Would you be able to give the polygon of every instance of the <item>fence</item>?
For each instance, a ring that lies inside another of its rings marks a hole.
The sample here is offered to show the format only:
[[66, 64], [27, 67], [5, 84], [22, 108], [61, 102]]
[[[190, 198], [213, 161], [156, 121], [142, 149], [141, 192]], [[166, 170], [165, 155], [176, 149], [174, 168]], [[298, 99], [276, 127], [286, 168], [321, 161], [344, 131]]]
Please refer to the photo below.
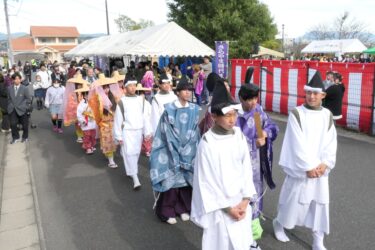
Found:
[[251, 81], [259, 86], [261, 90], [260, 102], [265, 110], [279, 113], [286, 114], [296, 106], [302, 104], [305, 96], [303, 87], [317, 70], [321, 73], [322, 77], [325, 77], [326, 72], [330, 70], [339, 72], [343, 77], [343, 83], [346, 89], [344, 94], [342, 112], [344, 117], [336, 123], [341, 126], [373, 135], [375, 135], [375, 110], [374, 106], [375, 74], [375, 63], [364, 64], [352, 63], [331, 63], [304, 61], [285, 61], [263, 60], [237, 59], [231, 59], [231, 81], [232, 85], [231, 92], [234, 97], [238, 100], [238, 91], [240, 87], [244, 82], [246, 72], [249, 67], [254, 67], [254, 72]]

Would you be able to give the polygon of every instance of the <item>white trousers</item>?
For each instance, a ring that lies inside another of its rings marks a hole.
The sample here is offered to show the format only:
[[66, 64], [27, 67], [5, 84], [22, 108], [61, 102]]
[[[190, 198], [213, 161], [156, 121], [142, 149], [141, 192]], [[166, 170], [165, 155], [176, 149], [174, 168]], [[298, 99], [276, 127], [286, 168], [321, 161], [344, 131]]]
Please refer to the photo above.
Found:
[[121, 152], [123, 159], [125, 170], [127, 175], [130, 176], [138, 174], [138, 162], [140, 154], [143, 136], [142, 131], [142, 129], [139, 129], [135, 130], [124, 130], [123, 135], [123, 144], [121, 147]]
[[136, 175], [138, 174], [138, 161], [140, 154], [136, 154], [138, 155], [127, 155], [123, 156], [123, 160], [126, 174], [129, 176]]
[[215, 211], [221, 214], [222, 218], [216, 223], [210, 223], [209, 227], [204, 229], [203, 233], [202, 244], [202, 250], [248, 250], [253, 240], [252, 235], [251, 223], [252, 215], [252, 210], [250, 206], [248, 206], [247, 213], [246, 217], [240, 221], [235, 221], [222, 211]]

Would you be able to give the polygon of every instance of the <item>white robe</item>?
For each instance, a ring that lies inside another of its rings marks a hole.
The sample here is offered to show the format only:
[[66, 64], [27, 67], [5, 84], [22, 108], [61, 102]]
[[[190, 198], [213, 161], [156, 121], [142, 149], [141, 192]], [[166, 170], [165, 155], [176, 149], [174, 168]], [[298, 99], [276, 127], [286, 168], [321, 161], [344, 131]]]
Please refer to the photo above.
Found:
[[151, 125], [153, 133], [154, 134], [155, 134], [160, 118], [164, 111], [164, 105], [175, 101], [178, 99], [176, 95], [171, 91], [167, 94], [161, 94], [159, 93], [154, 96], [152, 100], [151, 107], [151, 118], [150, 116], [151, 121]]
[[[277, 219], [284, 227], [289, 229], [293, 228], [297, 225], [310, 228], [314, 231], [329, 233], [329, 193], [328, 176], [330, 171], [334, 168], [336, 160], [337, 140], [336, 130], [329, 110], [324, 108], [321, 110], [312, 110], [300, 105], [297, 109], [300, 119], [300, 123], [294, 114], [290, 113], [281, 152], [279, 163], [287, 175], [281, 189], [279, 202]], [[308, 178], [305, 172], [316, 168], [320, 163], [325, 163], [328, 167], [324, 175], [319, 178]]]
[[243, 250], [248, 250], [252, 242], [252, 231], [251, 226], [252, 214], [250, 205], [249, 204], [246, 216], [242, 221], [235, 221], [228, 215], [222, 211], [223, 208], [236, 206], [245, 197], [252, 197], [257, 194], [253, 183], [251, 162], [246, 139], [239, 128], [235, 127], [235, 135], [218, 135], [209, 130], [203, 137], [200, 142], [195, 160], [192, 203], [191, 216], [191, 220], [196, 224], [204, 229], [202, 241], [202, 250], [226, 250], [230, 249]]
[[77, 107], [77, 119], [82, 131], [93, 130], [91, 129], [96, 129], [96, 124], [95, 120], [91, 117], [88, 117], [88, 121], [86, 123], [86, 119], [84, 114], [82, 113], [86, 112], [90, 112], [91, 110], [87, 102], [86, 103], [84, 99], [82, 100], [81, 100]]
[[131, 97], [125, 96], [121, 98], [124, 108], [124, 116], [121, 112], [119, 105], [117, 105], [114, 118], [114, 125], [113, 129], [114, 133], [114, 138], [118, 141], [122, 141], [123, 143], [121, 147], [121, 153], [123, 157], [126, 172], [129, 176], [138, 174], [138, 163], [143, 137], [152, 135], [152, 130], [151, 130], [149, 114], [150, 105], [143, 97], [137, 96]]

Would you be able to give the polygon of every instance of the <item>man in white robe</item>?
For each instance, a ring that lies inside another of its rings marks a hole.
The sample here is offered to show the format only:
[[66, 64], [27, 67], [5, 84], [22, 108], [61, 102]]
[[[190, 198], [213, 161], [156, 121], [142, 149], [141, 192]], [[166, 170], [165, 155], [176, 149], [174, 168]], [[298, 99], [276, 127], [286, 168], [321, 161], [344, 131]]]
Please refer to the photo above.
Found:
[[159, 123], [160, 118], [164, 111], [164, 105], [175, 101], [178, 99], [177, 97], [171, 89], [170, 83], [171, 85], [171, 83], [167, 76], [164, 74], [162, 74], [159, 83], [159, 91], [153, 98], [151, 104], [151, 125], [153, 133], [154, 135], [156, 131]]
[[135, 94], [137, 81], [133, 79], [128, 79], [125, 85], [126, 91], [126, 95], [121, 98], [116, 108], [114, 119], [114, 128], [113, 126], [115, 140], [121, 145], [121, 153], [123, 158], [126, 174], [132, 178], [134, 183], [134, 189], [138, 189], [141, 185], [138, 176], [138, 162], [140, 154], [143, 137], [148, 139], [152, 136], [152, 132], [148, 116], [143, 113], [148, 108], [144, 108], [144, 105], [150, 105], [144, 98]]
[[282, 228], [293, 229], [296, 225], [311, 228], [313, 232], [313, 250], [322, 250], [326, 249], [323, 244], [324, 234], [329, 234], [329, 195], [328, 178], [330, 171], [334, 168], [336, 160], [337, 140], [336, 130], [333, 122], [331, 112], [321, 106], [322, 99], [325, 97], [324, 88], [319, 72], [317, 72], [305, 88], [306, 96], [305, 104], [297, 107], [291, 112], [289, 116], [285, 135], [281, 152], [279, 164], [287, 175], [281, 189], [277, 216], [273, 222], [274, 230], [276, 238], [283, 242], [290, 241]]
[[194, 167], [193, 193], [192, 202], [191, 219], [194, 223], [203, 228], [202, 250], [248, 250], [253, 240], [251, 227], [252, 213], [249, 201], [257, 194], [253, 183], [251, 161], [245, 136], [238, 127], [234, 127], [236, 122], [238, 105], [234, 105], [222, 82], [216, 84], [213, 96], [211, 110], [215, 124], [210, 130], [205, 133], [199, 144]]

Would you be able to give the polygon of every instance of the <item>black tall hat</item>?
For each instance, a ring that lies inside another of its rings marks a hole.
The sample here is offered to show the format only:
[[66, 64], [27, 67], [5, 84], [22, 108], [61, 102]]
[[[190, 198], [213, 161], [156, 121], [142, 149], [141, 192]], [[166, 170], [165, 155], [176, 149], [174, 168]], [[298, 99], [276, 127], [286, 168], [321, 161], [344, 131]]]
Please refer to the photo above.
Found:
[[164, 74], [161, 74], [159, 81], [160, 84], [167, 82], [171, 83], [170, 82], [170, 79], [168, 77], [166, 73], [162, 73]]
[[232, 110], [237, 110], [241, 107], [240, 106], [237, 102], [234, 101], [230, 94], [227, 90], [224, 84], [224, 82], [220, 80], [216, 82], [215, 87], [213, 91], [213, 95], [211, 103], [211, 111], [212, 113], [225, 115], [228, 112]]
[[308, 91], [325, 92], [325, 89], [322, 78], [319, 71], [316, 71], [314, 75], [308, 83], [308, 84], [304, 86], [304, 90]]
[[259, 87], [257, 85], [250, 83], [244, 83], [240, 88], [239, 92], [239, 96], [246, 100], [249, 99], [251, 99], [255, 97], [258, 97], [259, 93]]
[[245, 83], [251, 83], [251, 79], [254, 71], [254, 67], [249, 67], [246, 72], [245, 79]]
[[207, 88], [209, 92], [212, 92], [214, 90], [215, 86], [218, 81], [223, 81], [223, 80], [217, 73], [213, 72], [209, 74], [207, 78], [206, 85]]
[[185, 77], [187, 76], [182, 76], [178, 83], [176, 87], [176, 91], [187, 90], [192, 90], [193, 88], [192, 84], [190, 84], [187, 78]]

